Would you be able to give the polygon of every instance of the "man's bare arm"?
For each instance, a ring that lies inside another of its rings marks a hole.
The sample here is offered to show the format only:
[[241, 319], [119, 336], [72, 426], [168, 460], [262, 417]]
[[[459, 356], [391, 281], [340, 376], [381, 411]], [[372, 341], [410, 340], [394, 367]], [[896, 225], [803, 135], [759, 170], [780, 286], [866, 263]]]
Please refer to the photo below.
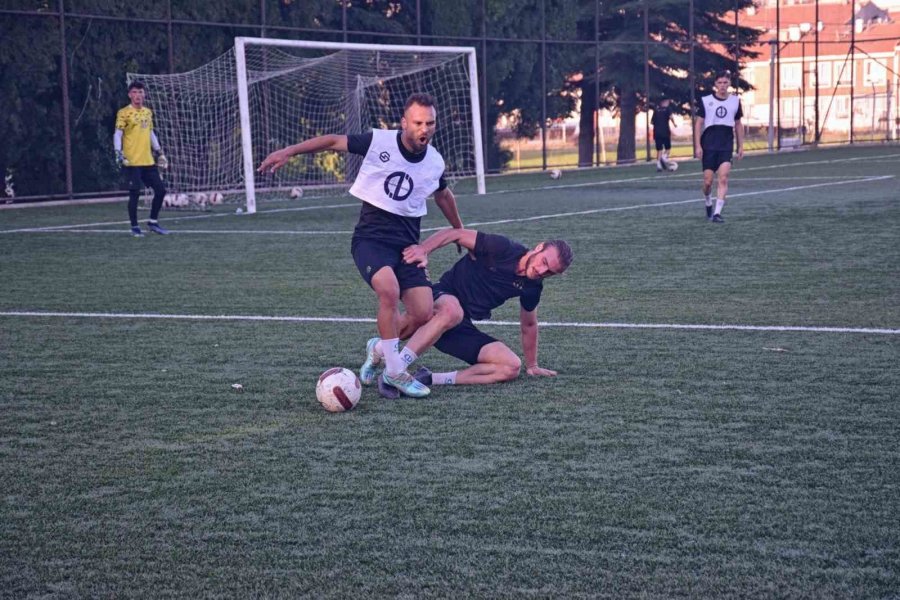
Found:
[[270, 153], [263, 161], [257, 170], [261, 173], [272, 173], [287, 163], [291, 157], [300, 154], [306, 154], [329, 150], [346, 152], [348, 148], [348, 139], [346, 135], [329, 134], [309, 139], [297, 144], [292, 145]]

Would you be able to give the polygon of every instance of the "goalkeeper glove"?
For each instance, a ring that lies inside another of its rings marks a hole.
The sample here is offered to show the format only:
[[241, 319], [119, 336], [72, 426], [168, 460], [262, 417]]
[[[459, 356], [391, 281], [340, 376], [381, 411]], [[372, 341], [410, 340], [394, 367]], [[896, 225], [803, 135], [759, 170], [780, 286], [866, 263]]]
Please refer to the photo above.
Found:
[[121, 150], [116, 150], [116, 162], [119, 167], [129, 166], [129, 161], [125, 157]]
[[163, 169], [167, 169], [169, 165], [169, 162], [167, 158], [164, 154], [160, 152], [157, 158], [157, 164], [159, 168]]

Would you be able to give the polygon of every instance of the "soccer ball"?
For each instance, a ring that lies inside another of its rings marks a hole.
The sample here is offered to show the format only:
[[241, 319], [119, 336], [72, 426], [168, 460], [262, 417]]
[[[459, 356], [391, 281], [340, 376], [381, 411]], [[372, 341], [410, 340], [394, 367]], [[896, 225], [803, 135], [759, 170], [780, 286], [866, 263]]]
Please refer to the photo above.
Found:
[[223, 194], [219, 192], [215, 192], [210, 194], [209, 199], [209, 203], [215, 205], [220, 205], [223, 201]]
[[327, 370], [320, 375], [316, 387], [316, 396], [321, 405], [329, 412], [344, 412], [352, 409], [358, 404], [361, 394], [361, 384], [355, 373], [345, 368], [336, 367]]
[[674, 161], [667, 161], [666, 164], [667, 171], [674, 172], [678, 170], [678, 163]]
[[193, 198], [194, 203], [201, 206], [205, 206], [208, 199], [207, 194], [203, 193], [196, 193]]
[[293, 199], [299, 199], [303, 197], [304, 192], [302, 188], [300, 187], [293, 187], [290, 193], [290, 197]]
[[559, 169], [552, 169], [550, 172], [550, 178], [556, 180], [560, 178], [563, 172]]

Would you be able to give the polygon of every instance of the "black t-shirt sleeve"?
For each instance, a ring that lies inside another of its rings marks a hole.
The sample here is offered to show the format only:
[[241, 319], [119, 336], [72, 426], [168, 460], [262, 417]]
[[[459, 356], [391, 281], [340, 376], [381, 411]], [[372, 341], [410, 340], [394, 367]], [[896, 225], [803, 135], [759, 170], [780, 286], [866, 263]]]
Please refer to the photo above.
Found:
[[542, 290], [542, 286], [535, 286], [533, 287], [529, 287], [525, 289], [520, 297], [520, 306], [526, 311], [530, 312], [536, 309], [540, 301]]
[[700, 117], [701, 118], [705, 118], [705, 109], [702, 97], [701, 99], [699, 99], [697, 103], [696, 116]]
[[348, 152], [356, 155], [365, 156], [368, 151], [373, 139], [373, 132], [369, 131], [368, 133], [360, 134], [352, 134], [347, 136], [348, 140]]
[[743, 116], [742, 105], [739, 101], [737, 110], [734, 119], [737, 120], [741, 119]]
[[499, 261], [502, 261], [506, 254], [509, 253], [513, 245], [512, 241], [505, 237], [500, 235], [486, 233], [478, 231], [476, 235], [476, 241], [474, 250], [475, 260], [485, 260], [485, 263], [491, 265]]
[[446, 173], [443, 173], [439, 179], [439, 183], [437, 191], [440, 191], [445, 189], [449, 186], [446, 180]]

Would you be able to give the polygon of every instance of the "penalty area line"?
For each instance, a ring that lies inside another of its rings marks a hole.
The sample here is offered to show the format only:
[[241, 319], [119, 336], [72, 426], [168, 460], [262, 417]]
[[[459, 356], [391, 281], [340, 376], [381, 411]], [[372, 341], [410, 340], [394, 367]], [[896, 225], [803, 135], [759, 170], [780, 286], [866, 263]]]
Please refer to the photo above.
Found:
[[[593, 329], [652, 329], [702, 331], [735, 331], [825, 333], [900, 335], [900, 328], [839, 327], [833, 326], [755, 325], [727, 324], [628, 323], [614, 322], [559, 322], [549, 321], [540, 323], [541, 327]], [[375, 323], [375, 318], [249, 315], [218, 315], [142, 313], [66, 312], [54, 311], [0, 311], [0, 317], [75, 318], [153, 320], [234, 321], [279, 322], [289, 322], [306, 323], [310, 322], [333, 323]], [[477, 321], [480, 325], [505, 327], [521, 325], [518, 321], [490, 321]]]

